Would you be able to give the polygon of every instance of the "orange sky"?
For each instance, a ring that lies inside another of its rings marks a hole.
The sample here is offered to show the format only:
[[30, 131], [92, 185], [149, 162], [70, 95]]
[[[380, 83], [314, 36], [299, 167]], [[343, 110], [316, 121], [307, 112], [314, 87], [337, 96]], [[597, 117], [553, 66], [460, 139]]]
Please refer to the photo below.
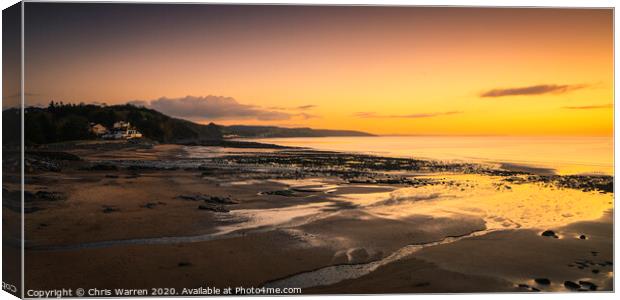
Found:
[[611, 135], [613, 130], [613, 57], [612, 9], [526, 9], [257, 6], [58, 4], [26, 3], [26, 90], [28, 103], [39, 104], [51, 101], [123, 103], [137, 100], [167, 113], [200, 122], [215, 122], [221, 124], [254, 124], [360, 130], [378, 134], [505, 135]]

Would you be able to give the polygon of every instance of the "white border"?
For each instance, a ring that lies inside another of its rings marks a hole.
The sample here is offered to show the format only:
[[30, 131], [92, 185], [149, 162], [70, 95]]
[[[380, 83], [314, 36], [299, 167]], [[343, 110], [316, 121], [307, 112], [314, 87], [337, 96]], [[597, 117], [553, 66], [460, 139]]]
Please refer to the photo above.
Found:
[[[273, 0], [263, 1], [249, 0], [241, 1], [219, 0], [198, 1], [160, 0], [107, 1], [87, 0], [76, 1], [58, 0], [54, 2], [92, 2], [147, 3], [159, 2], [168, 3], [208, 3], [259, 4], [263, 3], [274, 4], [296, 4], [301, 5], [305, 4], [324, 5], [408, 5], [431, 6], [481, 6], [512, 7], [516, 6], [527, 7], [610, 7], [615, 9], [616, 5], [614, 1], [606, 0], [592, 0], [588, 1], [576, 0], [468, 0], [388, 0], [384, 1], [358, 0], [354, 1], [336, 0], [316, 0], [312, 1], [294, 0]], [[595, 297], [599, 299], [611, 299], [616, 296], [612, 293], [581, 294], [577, 293], [553, 293], [531, 294], [503, 294], [485, 293], [479, 294], [448, 295], [444, 294], [428, 295], [413, 294], [407, 295], [380, 295], [362, 296], [366, 299], [380, 299], [386, 297], [397, 299], [405, 299], [413, 296], [419, 299], [447, 299], [454, 297], [471, 300], [485, 298], [521, 299], [523, 297], [536, 297], [540, 299], [579, 299], [589, 297]], [[618, 50], [615, 46], [615, 42], [618, 38], [618, 25], [615, 21], [615, 12], [614, 12], [614, 70], [618, 68], [618, 63], [615, 59]], [[360, 298], [361, 296], [299, 296], [308, 299], [320, 299], [326, 297], [342, 299]], [[18, 1], [0, 0], [0, 8], [5, 9]], [[24, 87], [23, 76], [24, 72], [23, 51], [23, 38], [22, 40], [22, 101], [24, 101]], [[0, 299], [15, 299], [11, 295], [5, 292], [0, 292]], [[614, 243], [618, 225], [617, 221], [614, 217]], [[614, 116], [620, 110], [619, 106], [614, 106]], [[618, 257], [618, 249], [614, 246], [614, 257]], [[226, 297], [226, 299], [242, 299], [248, 297]], [[614, 160], [620, 150], [614, 148]], [[614, 88], [618, 87], [614, 71]], [[617, 277], [614, 277], [614, 286], [617, 287]], [[274, 299], [277, 297], [260, 297], [263, 298]], [[614, 132], [614, 140], [619, 136]], [[613, 190], [618, 190], [616, 183]], [[42, 2], [34, 0], [25, 2]], [[614, 120], [614, 129], [617, 124]], [[0, 50], [2, 45], [0, 39]], [[0, 115], [0, 125], [2, 119]]]

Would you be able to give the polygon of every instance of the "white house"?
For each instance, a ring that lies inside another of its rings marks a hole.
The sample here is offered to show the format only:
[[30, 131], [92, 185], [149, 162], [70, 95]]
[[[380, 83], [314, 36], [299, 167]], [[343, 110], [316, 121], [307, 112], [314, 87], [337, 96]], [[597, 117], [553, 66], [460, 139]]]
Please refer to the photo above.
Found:
[[135, 139], [144, 137], [137, 129], [131, 127], [129, 122], [120, 121], [114, 123], [112, 131], [107, 133], [102, 136], [102, 138], [107, 139]]
[[130, 123], [128, 122], [120, 121], [113, 123], [113, 128], [116, 129], [125, 129], [130, 127]]
[[108, 129], [104, 126], [100, 124], [96, 123], [98, 124], [91, 123], [91, 125], [90, 129], [92, 133], [98, 136], [100, 136], [106, 134], [108, 131]]
[[134, 129], [128, 129], [126, 132], [126, 137], [124, 138], [131, 139], [138, 138], [142, 138], [142, 135], [138, 130]]

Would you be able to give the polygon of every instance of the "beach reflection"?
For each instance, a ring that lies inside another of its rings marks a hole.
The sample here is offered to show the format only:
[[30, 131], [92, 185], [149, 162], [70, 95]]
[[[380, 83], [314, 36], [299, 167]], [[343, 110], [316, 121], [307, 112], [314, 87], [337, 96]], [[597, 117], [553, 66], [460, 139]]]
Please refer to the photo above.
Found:
[[384, 218], [400, 219], [416, 215], [426, 215], [436, 217], [453, 217], [466, 215], [484, 218], [488, 229], [519, 228], [548, 229], [563, 226], [574, 222], [598, 219], [608, 210], [613, 208], [613, 193], [585, 192], [574, 189], [565, 189], [534, 183], [513, 184], [501, 181], [501, 178], [477, 175], [438, 175], [428, 177], [446, 182], [446, 184], [429, 185], [418, 187], [400, 188], [390, 192], [342, 195], [342, 200], [363, 206], [365, 210]]

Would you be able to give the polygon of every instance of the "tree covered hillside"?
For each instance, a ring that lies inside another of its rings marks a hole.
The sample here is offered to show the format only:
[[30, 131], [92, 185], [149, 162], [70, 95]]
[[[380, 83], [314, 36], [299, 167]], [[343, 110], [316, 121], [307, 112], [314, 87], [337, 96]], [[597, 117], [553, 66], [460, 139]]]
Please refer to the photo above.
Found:
[[[215, 124], [203, 125], [184, 120], [173, 118], [151, 109], [129, 105], [102, 106], [89, 104], [67, 104], [51, 102], [47, 108], [30, 107], [25, 110], [25, 144], [41, 144], [84, 139], [94, 139], [95, 137], [90, 131], [90, 123], [98, 123], [110, 128], [118, 121], [128, 121], [135, 127], [147, 138], [164, 143], [190, 142], [220, 140], [223, 136]], [[3, 118], [8, 118], [5, 122], [16, 123], [11, 122], [11, 118], [20, 118], [16, 108], [3, 111]]]

